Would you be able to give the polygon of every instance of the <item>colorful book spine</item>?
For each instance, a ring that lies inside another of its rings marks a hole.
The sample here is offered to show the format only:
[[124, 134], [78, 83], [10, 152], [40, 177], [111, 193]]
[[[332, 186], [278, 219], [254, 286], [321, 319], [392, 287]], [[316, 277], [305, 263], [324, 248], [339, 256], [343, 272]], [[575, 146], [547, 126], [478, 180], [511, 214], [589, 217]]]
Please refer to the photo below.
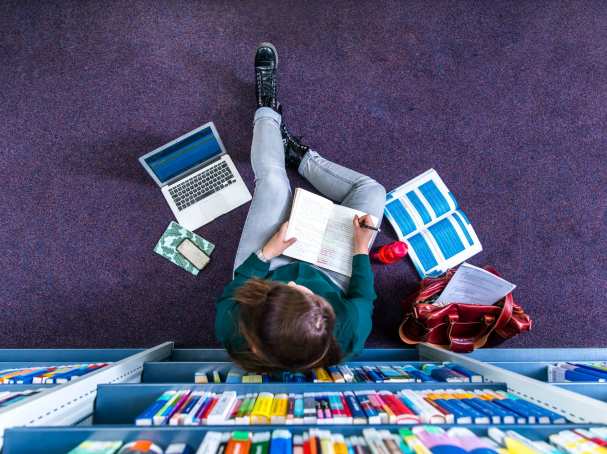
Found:
[[154, 423], [153, 417], [171, 400], [175, 397], [177, 391], [173, 390], [165, 392], [149, 407], [135, 419], [135, 424], [139, 426], [152, 426]]
[[227, 424], [233, 408], [237, 400], [237, 395], [236, 391], [225, 391], [220, 395], [216, 404], [207, 416], [207, 424], [212, 425], [220, 425]]
[[329, 373], [326, 369], [322, 368], [317, 368], [312, 370], [312, 374], [314, 383], [329, 383], [333, 381], [330, 374]]
[[287, 430], [277, 429], [272, 432], [272, 435], [269, 454], [292, 454], [292, 436], [291, 432]]
[[274, 396], [272, 393], [262, 392], [258, 394], [251, 412], [250, 420], [252, 424], [269, 424], [272, 413], [272, 407]]
[[468, 382], [470, 381], [468, 377], [459, 373], [452, 369], [448, 367], [442, 365], [434, 364], [424, 364], [422, 367], [422, 371], [438, 381], [451, 383], [464, 382]]
[[285, 424], [287, 419], [289, 398], [287, 394], [281, 393], [275, 395], [272, 402], [270, 421], [271, 424]]
[[232, 433], [231, 437], [226, 445], [225, 454], [245, 454], [249, 452], [251, 448], [252, 442], [252, 435], [250, 432], [242, 431], [236, 431]]

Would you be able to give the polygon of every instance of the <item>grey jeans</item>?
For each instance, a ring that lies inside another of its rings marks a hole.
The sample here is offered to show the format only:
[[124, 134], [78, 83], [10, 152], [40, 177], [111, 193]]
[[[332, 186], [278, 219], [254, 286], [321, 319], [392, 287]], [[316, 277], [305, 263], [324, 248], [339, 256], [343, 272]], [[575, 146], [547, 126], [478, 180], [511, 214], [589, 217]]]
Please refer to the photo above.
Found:
[[[284, 221], [288, 220], [292, 199], [292, 192], [285, 166], [284, 149], [280, 131], [281, 116], [270, 108], [262, 107], [255, 112], [251, 156], [251, 162], [255, 177], [255, 187], [253, 197], [242, 233], [235, 260], [234, 269], [244, 262], [251, 254], [262, 248]], [[305, 178], [324, 196], [339, 204], [359, 210], [377, 217], [381, 223], [385, 202], [385, 188], [371, 178], [322, 158], [317, 152], [310, 150], [303, 159], [298, 169], [299, 173]], [[349, 278], [341, 274], [319, 268], [345, 291], [349, 283]], [[271, 260], [270, 269], [272, 270], [292, 262], [291, 258], [280, 256]]]

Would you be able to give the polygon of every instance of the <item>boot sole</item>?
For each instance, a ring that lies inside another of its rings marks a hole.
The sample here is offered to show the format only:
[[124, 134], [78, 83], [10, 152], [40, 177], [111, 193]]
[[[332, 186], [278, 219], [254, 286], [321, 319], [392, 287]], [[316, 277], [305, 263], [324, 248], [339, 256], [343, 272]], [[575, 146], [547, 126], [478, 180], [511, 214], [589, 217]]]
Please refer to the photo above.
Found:
[[272, 43], [267, 42], [263, 42], [259, 44], [256, 49], [260, 47], [268, 47], [272, 49], [276, 57], [276, 70], [278, 67], [278, 53], [275, 47]]

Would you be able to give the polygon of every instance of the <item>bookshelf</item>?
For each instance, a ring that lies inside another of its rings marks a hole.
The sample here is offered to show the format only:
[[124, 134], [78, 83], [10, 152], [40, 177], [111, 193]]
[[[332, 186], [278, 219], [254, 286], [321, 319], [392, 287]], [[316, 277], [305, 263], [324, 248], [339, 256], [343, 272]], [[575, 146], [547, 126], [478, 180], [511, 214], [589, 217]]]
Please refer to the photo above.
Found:
[[[86, 439], [133, 441], [144, 437], [164, 446], [172, 442], [185, 442], [196, 448], [208, 431], [232, 431], [240, 429], [253, 432], [266, 431], [276, 428], [288, 428], [294, 435], [305, 431], [310, 425], [256, 425], [200, 426], [193, 427], [175, 426], [137, 427], [133, 420], [165, 390], [185, 388], [219, 392], [234, 390], [240, 393], [265, 391], [293, 393], [374, 389], [396, 390], [407, 389], [482, 389], [507, 390], [566, 415], [573, 423], [554, 425], [498, 425], [504, 429], [523, 429], [544, 436], [569, 428], [579, 428], [607, 424], [607, 403], [602, 401], [607, 395], [603, 384], [551, 384], [541, 381], [547, 364], [567, 360], [606, 360], [601, 349], [500, 349], [482, 350], [466, 355], [457, 354], [426, 345], [413, 349], [367, 349], [350, 364], [417, 364], [448, 361], [460, 364], [492, 381], [479, 383], [332, 383], [194, 384], [194, 373], [202, 369], [227, 371], [232, 365], [225, 351], [218, 349], [175, 349], [170, 342], [150, 349], [138, 349], [75, 351], [64, 350], [60, 352], [76, 362], [112, 361], [110, 366], [85, 378], [63, 385], [52, 387], [38, 398], [33, 397], [23, 404], [0, 413], [0, 423], [5, 430], [3, 454], [44, 452], [50, 454], [65, 453]], [[18, 350], [7, 353], [12, 361], [30, 364], [28, 360], [70, 362], [63, 357], [53, 356], [53, 351], [35, 353], [24, 350], [22, 359]], [[403, 425], [382, 424], [378, 426], [360, 425], [330, 425], [314, 426], [348, 435], [360, 433], [365, 427], [376, 427], [395, 431]], [[476, 433], [484, 435], [489, 425], [464, 425]], [[86, 405], [75, 406], [66, 404], [82, 395], [86, 391]], [[54, 399], [53, 408], [68, 407], [48, 415], [48, 399]], [[4, 417], [17, 417], [10, 425]], [[9, 358], [0, 352], [0, 359]], [[28, 418], [22, 417], [25, 410]]]

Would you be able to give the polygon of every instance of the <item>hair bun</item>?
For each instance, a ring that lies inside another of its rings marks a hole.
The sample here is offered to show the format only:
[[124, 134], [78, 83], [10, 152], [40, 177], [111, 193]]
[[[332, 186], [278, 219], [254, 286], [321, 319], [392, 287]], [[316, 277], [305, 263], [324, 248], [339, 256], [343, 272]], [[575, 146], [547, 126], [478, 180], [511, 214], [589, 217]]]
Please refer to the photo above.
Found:
[[252, 278], [246, 282], [246, 284], [237, 289], [234, 295], [236, 301], [241, 304], [249, 306], [260, 306], [266, 303], [270, 292], [276, 287], [276, 284], [270, 281], [257, 278]]

